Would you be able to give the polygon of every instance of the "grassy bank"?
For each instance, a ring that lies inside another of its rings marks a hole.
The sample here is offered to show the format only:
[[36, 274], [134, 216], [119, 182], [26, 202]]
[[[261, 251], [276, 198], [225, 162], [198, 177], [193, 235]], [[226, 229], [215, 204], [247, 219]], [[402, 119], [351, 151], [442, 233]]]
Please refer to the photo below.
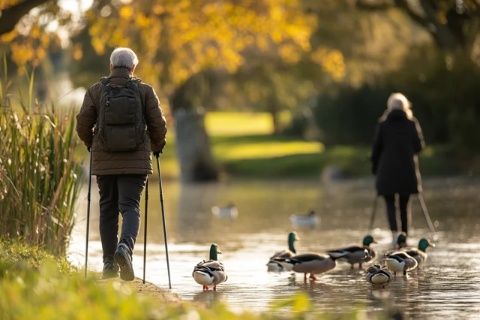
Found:
[[[211, 138], [214, 154], [225, 174], [240, 177], [253, 177], [280, 178], [284, 177], [315, 178], [320, 176], [322, 172], [347, 177], [370, 176], [369, 146], [350, 146], [346, 145], [326, 146], [316, 141], [307, 141], [297, 138], [271, 135], [272, 129], [270, 117], [265, 113], [210, 112], [206, 118], [206, 126]], [[445, 147], [439, 146], [435, 147], [429, 146], [422, 154], [420, 160], [422, 173], [429, 175], [467, 174], [475, 168], [460, 170], [462, 163]]]
[[[147, 295], [137, 292], [142, 289], [121, 281], [98, 281], [93, 276], [85, 280], [81, 274], [75, 270], [62, 258], [57, 258], [37, 248], [15, 243], [2, 241], [0, 245], [0, 310], [1, 318], [7, 320], [36, 319], [40, 320], [59, 319], [95, 319], [102, 320], [113, 319], [117, 320], [128, 319], [217, 319], [222, 320], [249, 319], [253, 320], [278, 319], [280, 314], [282, 319], [312, 319], [312, 308], [309, 298], [304, 294], [295, 296], [273, 305], [270, 312], [259, 314], [247, 313], [235, 313], [223, 304], [217, 304], [207, 308], [201, 305], [182, 301], [171, 302], [165, 299], [165, 295]], [[366, 315], [353, 312], [342, 317], [335, 316], [335, 319], [360, 319]], [[320, 316], [316, 314], [314, 319], [332, 319], [328, 316]]]

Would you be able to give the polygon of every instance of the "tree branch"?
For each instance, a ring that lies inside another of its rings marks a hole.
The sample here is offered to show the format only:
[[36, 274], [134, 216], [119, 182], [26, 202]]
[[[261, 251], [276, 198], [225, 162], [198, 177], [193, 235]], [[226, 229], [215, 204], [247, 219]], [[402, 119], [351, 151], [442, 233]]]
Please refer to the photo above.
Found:
[[409, 6], [408, 1], [409, 0], [394, 0], [396, 6], [401, 9], [415, 22], [423, 27], [427, 28], [427, 32], [429, 30], [430, 24], [426, 19], [425, 17], [421, 15], [416, 12]]
[[369, 0], [357, 0], [355, 3], [356, 7], [363, 10], [368, 11], [381, 11], [389, 8], [392, 7], [392, 2], [388, 0], [375, 1]]
[[0, 21], [0, 35], [7, 33], [13, 30], [20, 19], [25, 15], [33, 8], [52, 0], [26, 0], [9, 7], [5, 9], [1, 10]]

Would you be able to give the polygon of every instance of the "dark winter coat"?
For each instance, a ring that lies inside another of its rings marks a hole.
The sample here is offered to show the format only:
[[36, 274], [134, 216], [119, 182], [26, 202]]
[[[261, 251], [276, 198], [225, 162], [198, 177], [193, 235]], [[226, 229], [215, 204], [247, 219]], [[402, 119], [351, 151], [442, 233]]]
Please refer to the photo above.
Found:
[[371, 156], [373, 173], [376, 174], [376, 187], [379, 195], [396, 194], [414, 194], [421, 191], [421, 181], [418, 163], [418, 154], [424, 146], [423, 135], [418, 121], [414, 118], [408, 119], [404, 111], [400, 110], [392, 110], [385, 119], [381, 119], [377, 127]]
[[[102, 84], [99, 81], [87, 89], [81, 109], [77, 117], [77, 133], [86, 146], [91, 149], [92, 155], [92, 174], [97, 175], [136, 174], [151, 174], [152, 170], [151, 159], [150, 155], [152, 151], [156, 152], [160, 152], [165, 144], [166, 129], [166, 121], [159, 104], [159, 101], [152, 87], [142, 82], [139, 86], [140, 92], [142, 99], [145, 103], [145, 115], [144, 115], [148, 133], [144, 141], [135, 152], [106, 152], [97, 136], [93, 136], [93, 129], [96, 123], [102, 91]], [[110, 75], [112, 84], [124, 84], [130, 77], [128, 70], [124, 68], [115, 68]]]

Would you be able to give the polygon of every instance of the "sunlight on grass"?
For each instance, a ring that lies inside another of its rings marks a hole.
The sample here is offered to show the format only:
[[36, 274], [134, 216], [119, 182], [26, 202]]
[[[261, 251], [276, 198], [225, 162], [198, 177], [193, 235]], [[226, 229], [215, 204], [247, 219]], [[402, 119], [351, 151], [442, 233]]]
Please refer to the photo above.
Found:
[[291, 155], [321, 153], [324, 151], [324, 147], [321, 143], [296, 141], [287, 142], [279, 141], [277, 142], [273, 141], [266, 143], [248, 143], [237, 145], [228, 146], [221, 148], [216, 148], [215, 151], [217, 157], [225, 160], [248, 159], [256, 159], [280, 157]]
[[266, 134], [270, 134], [273, 132], [273, 128], [271, 118], [268, 113], [253, 113], [231, 112], [208, 112], [205, 118], [205, 123], [207, 131], [211, 136], [226, 136], [245, 135]]

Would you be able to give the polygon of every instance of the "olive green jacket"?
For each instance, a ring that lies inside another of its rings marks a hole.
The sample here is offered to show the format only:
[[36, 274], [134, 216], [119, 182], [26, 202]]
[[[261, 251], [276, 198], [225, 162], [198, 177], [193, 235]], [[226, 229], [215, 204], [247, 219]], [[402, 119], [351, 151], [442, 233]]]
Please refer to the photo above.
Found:
[[[142, 99], [145, 103], [145, 119], [148, 133], [144, 141], [135, 152], [106, 152], [103, 147], [99, 138], [93, 134], [95, 125], [97, 120], [102, 89], [102, 84], [99, 81], [87, 89], [81, 109], [77, 116], [77, 132], [80, 138], [91, 151], [92, 155], [92, 175], [142, 174], [152, 174], [151, 152], [161, 152], [165, 144], [165, 138], [167, 130], [165, 118], [160, 107], [158, 98], [152, 87], [142, 82], [139, 86], [140, 92]], [[130, 77], [128, 70], [123, 68], [115, 68], [110, 75], [112, 84], [124, 84]]]

